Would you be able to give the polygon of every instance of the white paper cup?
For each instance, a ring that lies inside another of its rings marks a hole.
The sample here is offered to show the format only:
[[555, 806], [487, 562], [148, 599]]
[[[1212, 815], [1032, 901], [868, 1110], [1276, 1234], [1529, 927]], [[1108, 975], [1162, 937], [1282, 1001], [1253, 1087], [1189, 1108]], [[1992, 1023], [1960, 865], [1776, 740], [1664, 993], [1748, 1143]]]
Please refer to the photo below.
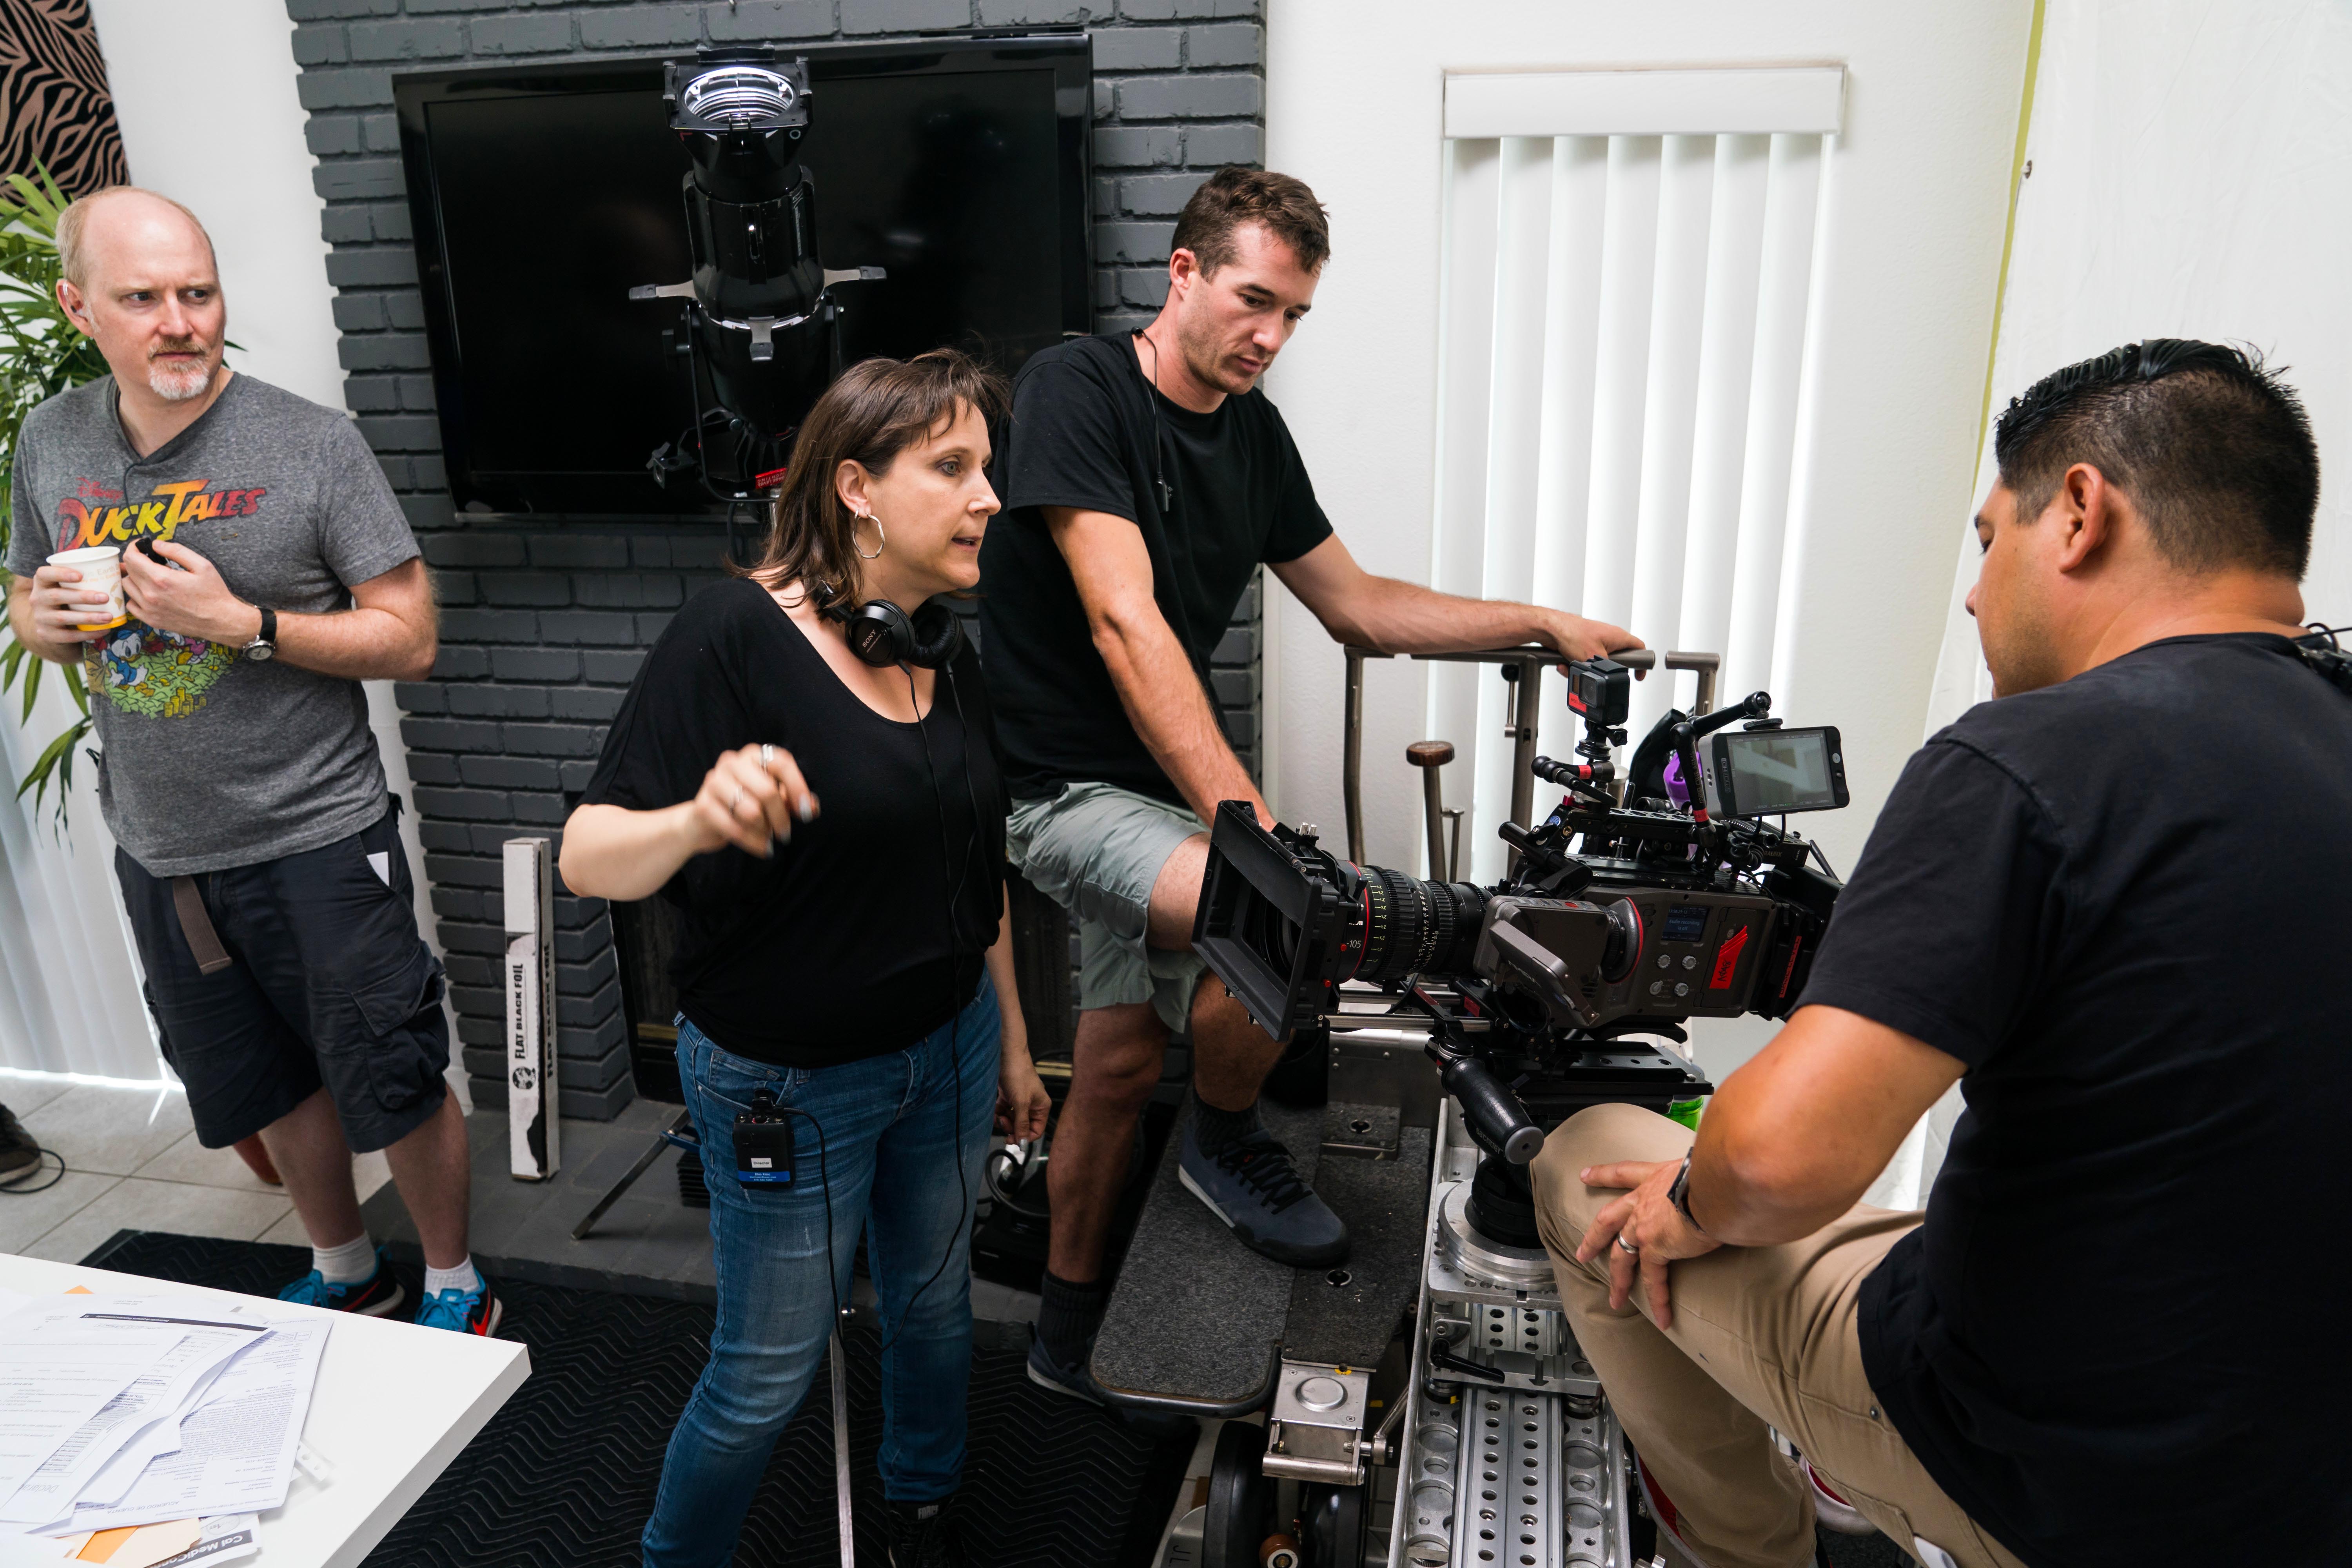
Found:
[[112, 629], [127, 623], [128, 617], [123, 591], [120, 547], [109, 545], [74, 549], [48, 555], [47, 564], [73, 568], [82, 574], [77, 589], [86, 592], [105, 592], [108, 601], [102, 618], [95, 623], [79, 625], [76, 628], [85, 632]]

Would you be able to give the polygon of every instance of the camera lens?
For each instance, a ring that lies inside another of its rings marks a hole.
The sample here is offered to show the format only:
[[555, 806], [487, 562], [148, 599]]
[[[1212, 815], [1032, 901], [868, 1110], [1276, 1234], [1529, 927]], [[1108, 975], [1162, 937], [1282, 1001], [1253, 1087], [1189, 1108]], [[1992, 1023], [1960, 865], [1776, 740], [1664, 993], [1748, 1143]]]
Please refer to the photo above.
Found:
[[1364, 889], [1360, 916], [1363, 952], [1351, 975], [1334, 975], [1334, 979], [1355, 978], [1380, 984], [1391, 984], [1414, 973], [1451, 973], [1467, 969], [1486, 896], [1473, 886], [1429, 881], [1381, 867], [1362, 868]]

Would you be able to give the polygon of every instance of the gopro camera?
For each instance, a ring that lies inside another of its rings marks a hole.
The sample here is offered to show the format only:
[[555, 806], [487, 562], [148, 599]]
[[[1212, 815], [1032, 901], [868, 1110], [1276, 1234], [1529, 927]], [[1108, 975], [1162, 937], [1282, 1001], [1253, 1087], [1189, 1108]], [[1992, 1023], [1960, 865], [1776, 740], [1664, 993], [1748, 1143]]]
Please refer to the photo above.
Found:
[[793, 1179], [793, 1148], [789, 1112], [779, 1109], [774, 1092], [762, 1089], [754, 1094], [752, 1109], [735, 1116], [732, 1136], [738, 1181], [747, 1187], [789, 1187]]
[[1570, 710], [1588, 723], [1613, 727], [1624, 724], [1630, 715], [1632, 668], [1607, 658], [1572, 662], [1568, 668], [1569, 686], [1567, 700]]

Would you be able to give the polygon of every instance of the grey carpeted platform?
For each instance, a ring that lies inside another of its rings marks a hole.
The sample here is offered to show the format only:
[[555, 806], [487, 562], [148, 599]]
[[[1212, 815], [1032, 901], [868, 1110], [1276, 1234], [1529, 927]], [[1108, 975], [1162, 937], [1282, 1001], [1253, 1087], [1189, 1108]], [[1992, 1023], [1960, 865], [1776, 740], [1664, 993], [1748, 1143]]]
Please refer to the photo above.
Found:
[[1408, 1129], [1393, 1161], [1325, 1154], [1326, 1130], [1343, 1140], [1349, 1121], [1380, 1119], [1370, 1108], [1339, 1105], [1297, 1111], [1268, 1103], [1263, 1112], [1267, 1128], [1288, 1147], [1300, 1173], [1350, 1226], [1355, 1247], [1338, 1284], [1326, 1270], [1291, 1269], [1251, 1252], [1177, 1179], [1181, 1134], [1170, 1138], [1092, 1355], [1096, 1381], [1115, 1393], [1242, 1410], [1268, 1396], [1277, 1349], [1297, 1359], [1367, 1365], [1376, 1363], [1415, 1297], [1431, 1153], [1430, 1133]]
[[1318, 1168], [1316, 1190], [1349, 1227], [1352, 1249], [1343, 1268], [1338, 1271], [1295, 1270], [1285, 1334], [1286, 1348], [1294, 1359], [1368, 1368], [1377, 1363], [1417, 1298], [1432, 1157], [1432, 1132], [1408, 1127], [1401, 1134], [1397, 1159], [1376, 1160], [1325, 1153]]

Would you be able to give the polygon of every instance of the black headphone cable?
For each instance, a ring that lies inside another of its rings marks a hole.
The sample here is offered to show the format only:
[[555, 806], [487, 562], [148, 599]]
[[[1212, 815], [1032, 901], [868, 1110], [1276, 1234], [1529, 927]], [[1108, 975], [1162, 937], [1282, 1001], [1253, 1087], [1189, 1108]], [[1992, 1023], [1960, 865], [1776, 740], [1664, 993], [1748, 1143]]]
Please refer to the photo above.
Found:
[[[950, 1014], [948, 1020], [948, 1048], [954, 1095], [953, 1137], [960, 1198], [957, 1224], [937, 1266], [908, 1300], [899, 1325], [887, 1335], [877, 1355], [886, 1353], [897, 1341], [921, 1294], [940, 1278], [962, 1237], [973, 1207], [962, 1152], [960, 1042], [956, 1026], [962, 1008], [957, 1005], [958, 904], [976, 844], [969, 844], [947, 904]], [[910, 664], [899, 665], [908, 682], [910, 704], [932, 787], [941, 836], [943, 878], [951, 838], [944, 811], [944, 795], [939, 781]], [[974, 838], [978, 836], [981, 817], [970, 772], [971, 736], [961, 704], [959, 689], [951, 668], [945, 672], [958, 716], [969, 802], [972, 807]]]

